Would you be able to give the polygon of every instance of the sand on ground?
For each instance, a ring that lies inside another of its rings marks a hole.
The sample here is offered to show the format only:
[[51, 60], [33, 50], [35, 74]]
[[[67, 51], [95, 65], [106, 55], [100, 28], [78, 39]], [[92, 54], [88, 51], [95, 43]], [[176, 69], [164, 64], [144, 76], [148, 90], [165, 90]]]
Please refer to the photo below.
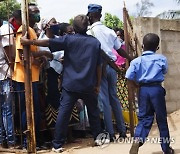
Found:
[[[92, 138], [86, 138], [84, 139], [77, 139], [76, 142], [67, 144], [64, 146], [65, 150], [62, 154], [128, 154], [131, 146], [130, 140], [123, 141], [119, 141], [115, 143], [111, 143], [107, 145], [103, 145], [99, 147], [97, 147], [93, 146], [93, 142]], [[168, 123], [172, 142], [171, 145], [175, 150], [175, 154], [180, 154], [180, 110], [177, 111], [172, 113], [168, 115]], [[151, 139], [151, 141], [149, 141], [142, 146], [139, 150], [139, 154], [162, 154], [161, 147], [159, 143], [158, 144], [159, 138], [159, 133], [158, 128], [156, 122], [153, 126], [149, 135], [149, 139]], [[53, 154], [55, 153], [50, 150], [42, 151], [44, 150], [36, 152], [39, 154]], [[9, 152], [3, 152], [0, 148], [0, 153], [3, 154], [9, 154]], [[26, 152], [20, 151], [16, 151], [17, 154], [25, 153]]]

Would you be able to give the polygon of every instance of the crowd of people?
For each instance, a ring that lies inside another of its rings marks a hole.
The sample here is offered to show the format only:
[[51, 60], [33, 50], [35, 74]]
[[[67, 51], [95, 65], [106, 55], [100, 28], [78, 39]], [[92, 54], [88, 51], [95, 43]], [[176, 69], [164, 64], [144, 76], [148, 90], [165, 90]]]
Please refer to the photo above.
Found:
[[[157, 63], [161, 61], [161, 67], [152, 71], [158, 74], [162, 67], [162, 73], [152, 79], [150, 71], [145, 76], [145, 80], [142, 71], [138, 72], [143, 65], [139, 67], [139, 62], [130, 57], [125, 50], [123, 30], [119, 29], [112, 30], [104, 25], [100, 22], [101, 16], [102, 6], [95, 4], [89, 4], [87, 15], [77, 15], [73, 20], [73, 24], [63, 23], [59, 23], [53, 16], [45, 19], [40, 19], [40, 12], [36, 4], [28, 4], [29, 14], [29, 26], [27, 34], [22, 35], [22, 27], [21, 10], [15, 10], [7, 23], [2, 25], [0, 29], [0, 103], [0, 143], [2, 147], [7, 148], [14, 147], [18, 141], [15, 130], [18, 129], [22, 132], [26, 132], [27, 127], [24, 78], [25, 72], [24, 68], [25, 58], [23, 54], [23, 45], [29, 45], [33, 99], [35, 121], [36, 143], [38, 148], [42, 143], [40, 132], [42, 126], [40, 121], [43, 121], [42, 110], [44, 110], [44, 125], [48, 128], [54, 128], [52, 143], [52, 151], [59, 153], [64, 150], [63, 146], [67, 140], [68, 126], [73, 117], [76, 123], [83, 119], [77, 110], [83, 111], [84, 120], [88, 121], [94, 141], [95, 146], [101, 145], [101, 139], [97, 136], [102, 133], [107, 132], [108, 136], [105, 140], [105, 143], [113, 142], [119, 138], [126, 138], [127, 131], [122, 112], [122, 104], [117, 94], [117, 85], [118, 77], [117, 72], [125, 70], [125, 63], [126, 59], [133, 62], [126, 74], [126, 78], [130, 80], [134, 80], [139, 83], [141, 88], [140, 95], [139, 110], [143, 110], [140, 113], [139, 123], [136, 129], [136, 139], [129, 153], [134, 154], [138, 153], [138, 149], [143, 143], [148, 134], [154, 118], [152, 114], [156, 113], [160, 131], [160, 136], [169, 138], [169, 134], [166, 117], [166, 113], [164, 95], [164, 90], [161, 86], [167, 66], [167, 61], [163, 56], [161, 57], [154, 54], [159, 44], [158, 36], [151, 33], [144, 37], [144, 52], [143, 57], [153, 55], [152, 62], [157, 59]], [[162, 149], [165, 154], [169, 154], [173, 153], [173, 149], [167, 144], [162, 144]], [[21, 137], [22, 145], [25, 149], [27, 145], [26, 134]], [[159, 97], [148, 105], [149, 97], [148, 92], [156, 93], [149, 98]], [[113, 127], [112, 114], [114, 115], [117, 129]], [[151, 109], [147, 112], [144, 106]], [[123, 78], [124, 86], [127, 79]], [[149, 64], [147, 67], [142, 69], [148, 70]], [[149, 122], [148, 127], [144, 121]], [[163, 107], [163, 111], [158, 111]], [[40, 26], [36, 26], [38, 22]], [[18, 128], [17, 123], [20, 124]], [[142, 138], [144, 140], [137, 140]], [[127, 109], [127, 103], [125, 105]]]

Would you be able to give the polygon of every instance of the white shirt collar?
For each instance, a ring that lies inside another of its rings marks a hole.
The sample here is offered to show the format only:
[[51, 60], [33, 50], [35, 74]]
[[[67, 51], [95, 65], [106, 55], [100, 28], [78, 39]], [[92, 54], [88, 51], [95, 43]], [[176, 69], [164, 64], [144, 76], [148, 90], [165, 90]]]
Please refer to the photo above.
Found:
[[103, 25], [101, 21], [98, 21], [94, 23], [89, 27], [91, 28], [95, 27], [97, 25]]
[[148, 50], [147, 51], [143, 51], [142, 55], [150, 54], [154, 54], [156, 52]]

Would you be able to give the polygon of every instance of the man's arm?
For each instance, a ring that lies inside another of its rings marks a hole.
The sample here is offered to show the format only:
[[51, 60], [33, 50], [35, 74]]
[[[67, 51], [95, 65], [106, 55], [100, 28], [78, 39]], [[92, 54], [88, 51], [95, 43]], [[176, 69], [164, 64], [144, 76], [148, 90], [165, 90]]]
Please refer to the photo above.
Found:
[[44, 56], [52, 60], [53, 58], [53, 54], [48, 51], [40, 51], [38, 52], [31, 52], [33, 57], [36, 58]]
[[119, 72], [120, 70], [113, 60], [102, 50], [101, 51], [101, 55], [104, 60], [116, 71]]
[[128, 54], [124, 49], [120, 48], [117, 50], [117, 51], [119, 55], [129, 60], [130, 61], [134, 60], [133, 59], [133, 58], [128, 55]]
[[38, 46], [49, 47], [49, 39], [39, 40], [34, 40], [26, 39], [26, 37], [24, 36], [22, 37], [21, 37], [20, 41], [22, 45], [33, 45]]

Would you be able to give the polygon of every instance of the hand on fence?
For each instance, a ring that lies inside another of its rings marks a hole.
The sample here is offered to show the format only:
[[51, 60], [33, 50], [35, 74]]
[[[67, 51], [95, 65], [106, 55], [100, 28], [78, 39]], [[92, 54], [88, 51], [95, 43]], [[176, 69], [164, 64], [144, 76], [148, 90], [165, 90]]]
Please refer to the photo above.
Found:
[[22, 45], [30, 45], [30, 41], [31, 40], [27, 39], [27, 31], [24, 35], [24, 36], [21, 37], [20, 41]]

